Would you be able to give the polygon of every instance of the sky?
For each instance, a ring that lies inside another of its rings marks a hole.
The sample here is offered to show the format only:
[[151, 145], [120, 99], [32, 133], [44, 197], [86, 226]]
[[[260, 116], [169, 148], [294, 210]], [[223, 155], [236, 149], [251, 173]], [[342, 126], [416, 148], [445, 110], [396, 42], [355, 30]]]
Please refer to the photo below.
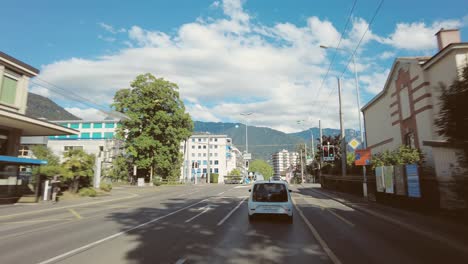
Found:
[[[376, 14], [380, 0], [357, 0], [353, 10], [354, 1], [336, 0], [319, 1], [301, 0], [213, 0], [127, 1], [108, 0], [94, 1], [4, 1], [0, 21], [3, 26], [0, 50], [39, 69], [42, 73], [30, 82], [30, 91], [49, 97], [74, 114], [85, 119], [98, 119], [103, 115], [90, 104], [70, 99], [79, 97], [85, 98], [102, 107], [108, 107], [116, 91], [127, 87], [138, 74], [149, 73], [177, 84], [187, 110], [194, 120], [221, 122], [246, 122], [250, 125], [265, 126], [287, 132], [294, 132], [317, 126], [320, 118], [324, 127], [339, 128], [337, 77], [341, 77], [345, 128], [358, 129], [358, 109], [351, 54], [356, 49], [356, 62], [362, 106], [382, 90], [395, 57], [408, 56], [433, 56], [437, 51], [435, 33], [441, 28], [460, 28], [462, 41], [468, 40], [468, 4], [460, 0], [435, 1], [384, 1]], [[324, 49], [319, 46], [339, 47], [344, 50]], [[241, 113], [252, 112], [246, 120]], [[296, 120], [304, 120], [300, 125]]]

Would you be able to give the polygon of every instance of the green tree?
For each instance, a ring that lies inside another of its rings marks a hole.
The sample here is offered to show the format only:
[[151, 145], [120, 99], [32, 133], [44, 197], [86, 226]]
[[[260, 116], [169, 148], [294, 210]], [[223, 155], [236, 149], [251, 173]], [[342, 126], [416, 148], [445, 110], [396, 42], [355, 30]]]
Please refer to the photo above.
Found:
[[54, 154], [51, 149], [41, 145], [37, 145], [30, 148], [36, 158], [41, 160], [45, 160], [48, 162], [47, 165], [43, 165], [39, 167], [33, 168], [33, 174], [35, 175], [39, 173], [48, 177], [58, 176], [64, 174], [64, 169], [60, 164], [59, 157]]
[[63, 167], [65, 171], [63, 175], [65, 179], [69, 181], [69, 192], [77, 193], [81, 183], [89, 183], [89, 178], [93, 176], [94, 173], [93, 168], [95, 164], [95, 156], [87, 153], [80, 149], [74, 149], [68, 151], [64, 153], [64, 158]]
[[256, 160], [251, 161], [249, 165], [249, 171], [254, 172], [258, 172], [263, 175], [265, 180], [268, 180], [273, 174], [273, 169], [268, 163], [263, 160], [256, 159]]
[[128, 180], [129, 177], [130, 165], [126, 157], [122, 155], [120, 155], [113, 159], [112, 163], [112, 167], [106, 172], [106, 176], [110, 177], [113, 181], [126, 180]]
[[178, 86], [161, 78], [155, 78], [153, 75], [149, 74], [140, 75], [131, 83], [130, 88], [120, 90], [115, 94], [113, 106], [117, 112], [122, 112], [130, 118], [121, 121], [122, 125], [118, 130], [118, 135], [121, 139], [125, 139], [124, 147], [132, 162], [140, 169], [146, 169], [152, 178], [154, 173], [157, 175], [170, 180], [175, 180], [179, 177], [182, 160], [182, 156], [180, 152], [180, 143], [191, 135], [193, 128], [193, 123], [189, 114], [185, 112], [185, 107], [182, 101], [179, 97]]
[[238, 169], [236, 168], [234, 169], [230, 172], [227, 174], [230, 176], [241, 176], [241, 171]]
[[441, 85], [442, 94], [440, 95], [441, 105], [440, 112], [438, 118], [436, 119], [437, 133], [441, 136], [445, 137], [452, 146], [462, 149], [462, 153], [458, 154], [458, 167], [454, 167], [455, 188], [459, 195], [468, 203], [468, 118], [468, 66], [465, 66], [462, 71], [462, 74], [448, 87]]

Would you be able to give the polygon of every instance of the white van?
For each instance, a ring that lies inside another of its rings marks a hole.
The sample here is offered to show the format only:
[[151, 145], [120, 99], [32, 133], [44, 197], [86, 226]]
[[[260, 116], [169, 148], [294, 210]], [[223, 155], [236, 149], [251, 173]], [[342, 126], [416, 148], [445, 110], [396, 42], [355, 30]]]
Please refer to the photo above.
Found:
[[293, 208], [290, 191], [285, 181], [256, 181], [248, 192], [251, 192], [248, 202], [248, 211], [249, 221], [252, 221], [254, 216], [262, 214], [285, 215], [288, 217], [288, 222], [292, 223], [293, 217]]

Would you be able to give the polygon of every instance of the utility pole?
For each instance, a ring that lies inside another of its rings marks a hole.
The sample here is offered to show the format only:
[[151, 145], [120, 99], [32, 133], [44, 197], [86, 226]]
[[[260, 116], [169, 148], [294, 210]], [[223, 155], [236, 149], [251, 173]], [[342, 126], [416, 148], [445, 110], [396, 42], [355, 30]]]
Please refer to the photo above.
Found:
[[342, 105], [341, 84], [341, 80], [338, 76], [337, 81], [338, 79], [338, 85], [339, 105], [340, 126], [341, 134], [340, 138], [341, 142], [341, 157], [342, 176], [345, 177], [346, 175], [346, 142], [345, 135], [344, 122], [344, 118], [342, 109]]
[[210, 138], [211, 140], [210, 134], [208, 134], [208, 138], [207, 151], [207, 176], [206, 183], [210, 183], [211, 170], [210, 165]]
[[304, 163], [302, 159], [302, 148], [299, 153], [299, 154], [301, 161], [301, 178], [303, 184], [304, 182]]
[[[319, 118], [319, 130], [320, 142], [320, 146], [322, 150], [322, 154], [323, 152], [323, 139], [322, 130], [321, 121]], [[321, 169], [323, 161], [323, 155], [320, 155], [319, 170], [318, 169], [319, 176], [318, 174], [319, 180], [320, 183], [321, 181]]]

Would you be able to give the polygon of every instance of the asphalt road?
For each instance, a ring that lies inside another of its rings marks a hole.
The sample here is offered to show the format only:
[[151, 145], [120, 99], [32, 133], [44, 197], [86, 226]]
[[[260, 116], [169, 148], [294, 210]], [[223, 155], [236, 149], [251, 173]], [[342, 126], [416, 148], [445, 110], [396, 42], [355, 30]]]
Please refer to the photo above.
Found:
[[410, 214], [398, 214], [393, 211], [378, 210], [355, 202], [331, 199], [329, 195], [316, 186], [292, 186], [295, 205], [294, 218], [292, 225], [280, 218], [260, 218], [252, 223], [248, 222], [246, 199], [249, 186], [235, 185], [200, 185], [142, 189], [130, 188], [116, 191], [115, 197], [50, 205], [13, 208], [0, 208], [0, 263], [71, 263], [75, 264], [92, 263], [442, 263], [463, 263], [468, 257], [467, 236], [461, 235], [467, 230], [449, 230], [447, 224], [439, 229], [435, 226]]

